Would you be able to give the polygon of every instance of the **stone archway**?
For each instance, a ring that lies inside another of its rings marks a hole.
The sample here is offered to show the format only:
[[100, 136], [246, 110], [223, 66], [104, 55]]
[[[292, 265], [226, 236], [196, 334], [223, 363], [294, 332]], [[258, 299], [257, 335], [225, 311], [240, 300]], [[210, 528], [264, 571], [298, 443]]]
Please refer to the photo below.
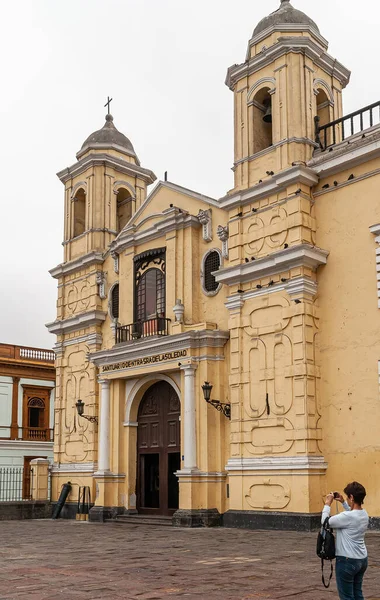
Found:
[[145, 391], [139, 406], [138, 415], [137, 446], [137, 511], [142, 514], [171, 515], [178, 509], [179, 497], [179, 491], [178, 480], [175, 474], [180, 468], [180, 400], [172, 386], [167, 381], [160, 381], [155, 383]]

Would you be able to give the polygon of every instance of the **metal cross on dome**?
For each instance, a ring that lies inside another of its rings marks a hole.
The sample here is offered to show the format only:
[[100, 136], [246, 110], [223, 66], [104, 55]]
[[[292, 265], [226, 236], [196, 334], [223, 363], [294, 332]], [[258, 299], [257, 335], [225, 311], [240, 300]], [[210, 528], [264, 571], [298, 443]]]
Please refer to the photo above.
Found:
[[105, 105], [103, 106], [106, 107], [107, 107], [108, 113], [109, 115], [110, 113], [110, 103], [114, 100], [108, 96], [107, 99], [107, 101]]

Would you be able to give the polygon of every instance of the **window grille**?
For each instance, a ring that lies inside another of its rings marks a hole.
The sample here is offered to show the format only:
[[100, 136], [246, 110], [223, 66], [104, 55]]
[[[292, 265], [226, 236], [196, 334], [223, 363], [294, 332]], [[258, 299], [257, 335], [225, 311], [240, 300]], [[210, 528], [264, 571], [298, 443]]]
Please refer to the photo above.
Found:
[[136, 321], [144, 321], [149, 318], [158, 316], [161, 317], [165, 317], [165, 277], [161, 270], [153, 268], [145, 272], [141, 277], [138, 283], [137, 290], [137, 300]]
[[42, 399], [37, 397], [34, 397], [30, 399], [29, 398], [28, 405], [30, 407], [45, 408], [45, 403]]
[[204, 262], [204, 287], [207, 292], [213, 292], [217, 290], [219, 286], [219, 284], [212, 273], [220, 268], [220, 254], [216, 251], [211, 251], [207, 256]]
[[118, 319], [119, 317], [119, 284], [116, 284], [113, 289], [112, 291], [111, 304], [111, 308], [112, 318], [114, 319]]

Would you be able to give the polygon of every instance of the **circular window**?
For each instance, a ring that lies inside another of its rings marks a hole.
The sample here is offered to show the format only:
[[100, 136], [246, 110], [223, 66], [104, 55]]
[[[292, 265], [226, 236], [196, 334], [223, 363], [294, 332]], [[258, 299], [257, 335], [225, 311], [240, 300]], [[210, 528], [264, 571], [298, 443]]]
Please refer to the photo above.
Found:
[[216, 280], [213, 274], [216, 271], [218, 271], [221, 265], [221, 258], [220, 254], [217, 250], [213, 250], [208, 252], [205, 256], [203, 260], [202, 280], [203, 288], [206, 294], [211, 295], [216, 294], [219, 290], [221, 286]]

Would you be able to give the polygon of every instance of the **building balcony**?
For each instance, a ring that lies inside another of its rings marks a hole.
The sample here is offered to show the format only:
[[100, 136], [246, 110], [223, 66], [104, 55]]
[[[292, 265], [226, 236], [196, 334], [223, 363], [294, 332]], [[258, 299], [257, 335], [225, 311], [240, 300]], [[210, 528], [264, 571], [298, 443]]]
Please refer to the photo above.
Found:
[[48, 429], [36, 427], [28, 427], [26, 428], [22, 428], [22, 439], [25, 441], [39, 441], [52, 442], [54, 437], [54, 429]]
[[169, 336], [169, 324], [171, 320], [163, 317], [154, 317], [143, 321], [138, 321], [129, 325], [117, 326], [115, 336], [115, 343], [118, 344], [142, 339], [155, 336]]
[[320, 126], [320, 118], [315, 116], [315, 140], [322, 152], [332, 148], [334, 146], [354, 136], [357, 136], [366, 131], [380, 125], [380, 101], [379, 101], [329, 123]]

